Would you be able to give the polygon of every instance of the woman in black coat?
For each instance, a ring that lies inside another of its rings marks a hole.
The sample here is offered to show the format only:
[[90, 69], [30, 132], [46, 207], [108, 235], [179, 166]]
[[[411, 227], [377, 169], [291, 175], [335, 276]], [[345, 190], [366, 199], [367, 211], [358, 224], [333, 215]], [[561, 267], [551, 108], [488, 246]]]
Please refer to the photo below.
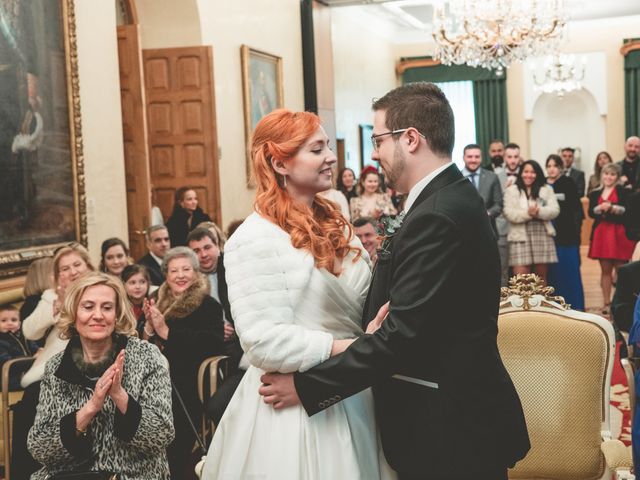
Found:
[[552, 264], [549, 269], [548, 284], [554, 287], [557, 294], [561, 296], [576, 310], [585, 310], [584, 293], [580, 270], [580, 226], [584, 215], [576, 184], [572, 179], [563, 174], [563, 161], [558, 155], [552, 154], [546, 159], [547, 183], [553, 188], [560, 207], [560, 212], [553, 222], [556, 232], [555, 241], [558, 260], [558, 264]]
[[172, 213], [166, 224], [169, 234], [172, 247], [181, 246], [187, 246], [186, 239], [190, 231], [194, 229], [201, 223], [207, 221], [211, 221], [210, 217], [198, 206], [198, 199], [195, 190], [189, 187], [181, 187], [176, 191], [174, 208]]
[[[197, 372], [202, 361], [211, 356], [224, 354], [224, 332], [222, 307], [210, 296], [208, 280], [199, 272], [198, 259], [193, 251], [186, 247], [176, 247], [168, 251], [163, 259], [163, 271], [167, 280], [159, 289], [155, 300], [145, 301], [144, 314], [143, 337], [158, 344], [169, 363], [171, 380], [184, 402], [194, 425], [198, 425], [203, 409], [197, 393]], [[169, 465], [172, 479], [188, 478], [186, 472], [193, 472], [194, 465], [189, 464], [190, 455], [195, 437], [181, 404], [174, 391], [173, 400], [173, 409], [175, 432], [175, 438], [168, 448]]]

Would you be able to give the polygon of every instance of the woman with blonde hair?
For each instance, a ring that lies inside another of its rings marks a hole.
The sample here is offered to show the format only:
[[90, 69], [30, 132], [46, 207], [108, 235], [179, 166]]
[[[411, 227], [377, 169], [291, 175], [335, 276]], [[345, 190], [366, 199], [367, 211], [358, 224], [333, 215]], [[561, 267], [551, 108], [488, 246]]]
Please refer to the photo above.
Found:
[[45, 257], [33, 261], [28, 268], [23, 289], [24, 302], [20, 309], [20, 318], [25, 319], [33, 312], [40, 301], [43, 293], [48, 289], [51, 289], [53, 285], [53, 257]]
[[231, 309], [245, 357], [250, 364], [215, 433], [204, 468], [203, 479], [275, 478], [284, 479], [364, 478], [373, 480], [395, 478], [378, 446], [372, 392], [366, 390], [334, 405], [331, 409], [309, 418], [301, 405], [281, 410], [265, 404], [258, 393], [262, 373], [305, 371], [345, 349], [344, 341], [362, 335], [361, 314], [371, 275], [368, 257], [338, 207], [318, 194], [332, 187], [332, 166], [337, 162], [317, 115], [309, 112], [295, 112], [279, 109], [261, 119], [254, 131], [251, 150], [257, 187], [254, 213], [248, 217], [229, 240], [225, 250], [226, 275]]
[[85, 275], [70, 286], [64, 300], [58, 325], [60, 336], [69, 342], [64, 351], [56, 354], [47, 363], [43, 379], [35, 422], [28, 436], [28, 448], [43, 467], [30, 478], [38, 480], [49, 478], [63, 472], [79, 476], [84, 472], [99, 472], [118, 475], [122, 480], [169, 479], [166, 449], [174, 434], [171, 411], [171, 387], [167, 365], [157, 347], [135, 337], [135, 322], [123, 286], [117, 278], [100, 272], [93, 272]]
[[54, 288], [45, 290], [39, 303], [31, 315], [23, 320], [22, 327], [25, 338], [34, 341], [44, 339], [44, 346], [31, 367], [22, 378], [21, 384], [25, 391], [22, 400], [14, 408], [12, 463], [12, 476], [19, 478], [28, 478], [39, 466], [29, 454], [26, 448], [26, 439], [29, 428], [33, 425], [40, 388], [40, 383], [44, 373], [46, 363], [56, 354], [66, 348], [67, 340], [61, 338], [58, 323], [60, 316], [60, 310], [65, 298], [66, 292], [75, 281], [87, 272], [95, 270], [87, 250], [77, 242], [56, 249], [53, 260]]

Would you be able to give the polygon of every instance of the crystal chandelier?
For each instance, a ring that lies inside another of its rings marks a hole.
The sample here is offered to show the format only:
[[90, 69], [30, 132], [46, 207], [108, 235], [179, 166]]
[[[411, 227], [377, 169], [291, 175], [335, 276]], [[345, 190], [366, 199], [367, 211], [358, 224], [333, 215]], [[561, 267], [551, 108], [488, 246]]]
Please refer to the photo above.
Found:
[[558, 97], [562, 97], [567, 93], [581, 89], [582, 87], [581, 81], [584, 79], [585, 71], [586, 58], [582, 58], [582, 62], [578, 63], [574, 55], [566, 54], [555, 54], [545, 58], [543, 66], [545, 73], [541, 75], [539, 69], [536, 68], [535, 63], [532, 64], [533, 78], [537, 89], [545, 93], [555, 93]]
[[521, 62], [530, 56], [541, 56], [556, 51], [565, 24], [563, 0], [449, 0], [448, 5], [448, 15], [443, 5], [434, 11], [434, 30], [433, 37], [436, 43], [435, 58], [445, 65], [460, 64], [497, 70], [498, 75], [515, 60]]

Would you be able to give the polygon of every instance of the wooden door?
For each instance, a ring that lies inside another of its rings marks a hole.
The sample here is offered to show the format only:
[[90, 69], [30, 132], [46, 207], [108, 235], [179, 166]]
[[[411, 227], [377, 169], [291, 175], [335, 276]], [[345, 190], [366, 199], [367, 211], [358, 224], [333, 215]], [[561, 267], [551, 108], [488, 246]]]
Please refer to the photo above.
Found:
[[138, 25], [122, 25], [117, 27], [118, 49], [120, 76], [123, 131], [127, 201], [129, 244], [132, 257], [138, 259], [145, 254], [144, 230], [150, 225], [150, 211], [151, 207], [150, 188], [150, 180], [148, 156], [144, 93], [144, 86], [142, 76], [142, 59], [139, 38]]
[[192, 187], [198, 193], [199, 205], [220, 226], [220, 197], [214, 96], [213, 91], [213, 71], [212, 48], [208, 46], [143, 50], [149, 138], [150, 171], [155, 200], [166, 219], [173, 209], [175, 191], [182, 186]]

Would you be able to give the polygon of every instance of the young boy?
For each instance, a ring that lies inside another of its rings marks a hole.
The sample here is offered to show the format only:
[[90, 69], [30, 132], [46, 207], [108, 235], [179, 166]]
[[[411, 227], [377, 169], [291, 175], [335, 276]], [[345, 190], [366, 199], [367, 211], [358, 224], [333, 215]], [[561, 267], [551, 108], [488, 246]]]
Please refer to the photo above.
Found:
[[[20, 329], [21, 323], [18, 309], [12, 305], [2, 305], [0, 308], [0, 368], [7, 360], [36, 354], [38, 347], [35, 343], [25, 339]], [[20, 380], [24, 372], [30, 367], [29, 362], [12, 367], [9, 378], [9, 389], [12, 391], [20, 389]]]

